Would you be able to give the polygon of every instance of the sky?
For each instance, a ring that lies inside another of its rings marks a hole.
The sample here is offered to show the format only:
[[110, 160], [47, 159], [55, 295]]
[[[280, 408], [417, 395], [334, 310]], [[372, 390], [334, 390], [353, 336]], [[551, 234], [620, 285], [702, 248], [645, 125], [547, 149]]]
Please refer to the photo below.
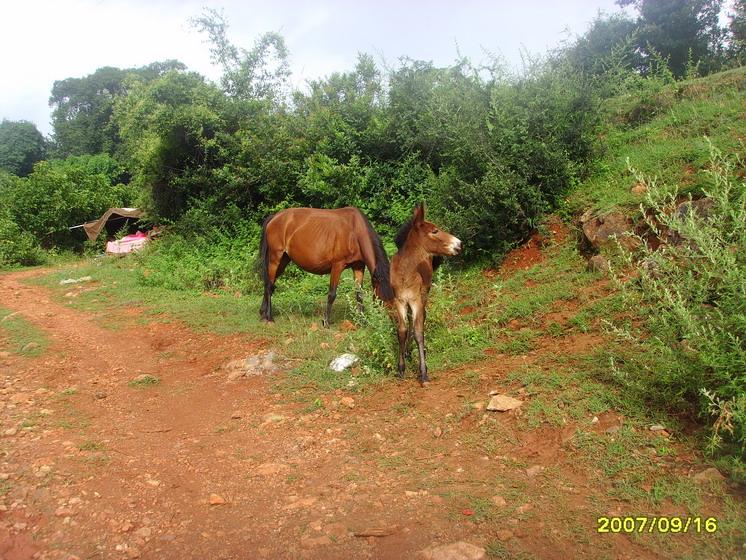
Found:
[[221, 73], [211, 62], [206, 38], [191, 27], [188, 19], [200, 15], [204, 7], [222, 9], [229, 26], [227, 35], [232, 44], [250, 49], [259, 35], [272, 30], [282, 34], [289, 49], [293, 87], [304, 88], [307, 81], [353, 69], [358, 53], [370, 53], [376, 61], [395, 68], [399, 56], [431, 61], [438, 67], [450, 64], [461, 54], [476, 63], [489, 59], [487, 53], [501, 57], [511, 66], [520, 67], [522, 51], [540, 54], [569, 38], [582, 34], [600, 10], [610, 14], [619, 10], [613, 0], [325, 0], [310, 1], [274, 0], [128, 0], [1, 0], [0, 18], [4, 23], [0, 39], [0, 119], [33, 121], [44, 135], [51, 134], [49, 98], [54, 81], [84, 76], [103, 66], [138, 67], [160, 60], [177, 59], [215, 82]]

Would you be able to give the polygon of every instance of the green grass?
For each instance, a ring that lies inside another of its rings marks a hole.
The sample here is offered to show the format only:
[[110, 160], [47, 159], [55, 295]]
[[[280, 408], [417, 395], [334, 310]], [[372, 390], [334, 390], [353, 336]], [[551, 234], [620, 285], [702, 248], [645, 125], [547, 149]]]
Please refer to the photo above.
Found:
[[151, 375], [144, 375], [128, 382], [128, 386], [134, 388], [138, 388], [142, 389], [160, 384], [161, 381], [159, 377]]
[[0, 307], [0, 348], [25, 357], [36, 357], [42, 355], [48, 346], [49, 342], [45, 335], [19, 313], [15, 313], [3, 307]]

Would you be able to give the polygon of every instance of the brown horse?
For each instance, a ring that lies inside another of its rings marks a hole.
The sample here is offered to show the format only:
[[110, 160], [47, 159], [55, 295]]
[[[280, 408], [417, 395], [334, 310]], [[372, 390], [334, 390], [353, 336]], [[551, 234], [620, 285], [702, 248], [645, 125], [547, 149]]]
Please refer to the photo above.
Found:
[[264, 219], [260, 248], [261, 270], [264, 283], [264, 296], [260, 314], [264, 320], [273, 321], [271, 298], [276, 281], [291, 260], [304, 270], [318, 275], [331, 274], [323, 325], [328, 326], [332, 306], [342, 270], [352, 268], [355, 276], [358, 307], [362, 310], [362, 295], [361, 290], [365, 266], [370, 270], [376, 295], [385, 301], [392, 300], [393, 294], [389, 281], [389, 261], [380, 239], [363, 213], [353, 206], [339, 209], [289, 208]]
[[394, 294], [399, 347], [399, 356], [398, 367], [399, 377], [403, 377], [405, 368], [405, 355], [409, 337], [408, 316], [411, 310], [413, 329], [419, 352], [419, 381], [424, 386], [429, 380], [426, 362], [424, 332], [427, 300], [434, 270], [440, 263], [442, 256], [460, 254], [463, 245], [460, 240], [429, 222], [425, 221], [425, 208], [423, 203], [415, 209], [413, 218], [401, 227], [395, 239], [398, 250], [391, 261], [391, 284]]

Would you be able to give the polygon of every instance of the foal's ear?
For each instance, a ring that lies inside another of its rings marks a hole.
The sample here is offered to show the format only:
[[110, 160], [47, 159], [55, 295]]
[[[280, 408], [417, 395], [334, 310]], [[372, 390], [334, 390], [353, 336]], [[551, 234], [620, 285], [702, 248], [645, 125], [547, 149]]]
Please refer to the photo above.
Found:
[[414, 215], [414, 223], [418, 225], [424, 222], [425, 214], [425, 206], [423, 201], [415, 208]]

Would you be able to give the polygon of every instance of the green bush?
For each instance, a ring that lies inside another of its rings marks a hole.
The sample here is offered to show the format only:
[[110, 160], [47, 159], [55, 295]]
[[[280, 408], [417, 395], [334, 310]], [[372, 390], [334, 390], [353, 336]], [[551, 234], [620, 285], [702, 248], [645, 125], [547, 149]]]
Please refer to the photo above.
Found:
[[659, 187], [651, 181], [646, 207], [642, 209], [653, 232], [668, 241], [657, 250], [643, 246], [639, 283], [624, 284], [628, 304], [643, 306], [649, 336], [645, 340], [646, 353], [626, 364], [624, 378], [665, 406], [680, 410], [696, 410], [711, 421], [710, 450], [721, 448], [742, 458], [746, 449], [746, 296], [746, 182], [736, 174], [736, 167], [743, 169], [743, 162], [735, 158], [727, 159], [711, 148], [710, 183], [703, 191], [710, 202], [705, 204], [680, 204], [676, 192]]
[[45, 255], [36, 242], [33, 235], [22, 230], [11, 218], [7, 211], [0, 211], [0, 267], [15, 266], [19, 265], [24, 266], [34, 265], [43, 263], [45, 259]]

